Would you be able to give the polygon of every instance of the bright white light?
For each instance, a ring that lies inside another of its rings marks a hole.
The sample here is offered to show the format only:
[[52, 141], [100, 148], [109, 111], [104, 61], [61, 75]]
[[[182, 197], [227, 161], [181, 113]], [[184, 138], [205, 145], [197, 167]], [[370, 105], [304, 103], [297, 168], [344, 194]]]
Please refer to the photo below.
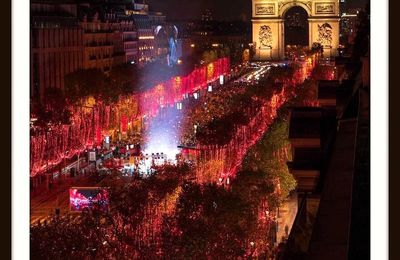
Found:
[[199, 95], [196, 91], [193, 95], [196, 100], [199, 98]]
[[154, 36], [141, 36], [140, 35], [139, 40], [145, 40], [154, 39]]
[[210, 84], [208, 87], [208, 92], [212, 92], [212, 86]]
[[182, 108], [183, 104], [180, 102], [176, 104], [177, 110], [172, 109], [170, 114], [166, 117], [159, 116], [152, 118], [149, 122], [148, 128], [146, 132], [146, 136], [147, 142], [144, 147], [144, 153], [148, 155], [146, 156], [149, 160], [151, 165], [152, 158], [149, 155], [158, 153], [164, 156], [157, 156], [164, 158], [163, 164], [166, 160], [176, 164], [176, 156], [179, 152], [177, 147], [178, 143], [179, 132], [176, 126], [179, 123], [180, 113], [177, 111]]
[[219, 80], [220, 84], [223, 85], [224, 83], [224, 75], [220, 75]]
[[143, 176], [147, 176], [151, 174], [151, 160], [141, 160], [138, 165], [137, 170], [139, 174]]
[[156, 165], [161, 165], [166, 163], [167, 161], [172, 164], [176, 164], [176, 156], [179, 152], [178, 148], [168, 147], [166, 146], [168, 145], [159, 145], [158, 150], [153, 148], [154, 147], [149, 147], [145, 152], [145, 153], [150, 155], [146, 156], [146, 160], [150, 166], [152, 161]]

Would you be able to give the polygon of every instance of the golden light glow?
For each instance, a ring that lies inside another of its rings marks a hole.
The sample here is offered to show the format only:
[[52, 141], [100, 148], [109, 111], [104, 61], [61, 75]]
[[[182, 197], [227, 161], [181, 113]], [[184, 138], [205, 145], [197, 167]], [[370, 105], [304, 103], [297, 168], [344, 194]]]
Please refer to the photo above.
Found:
[[207, 65], [207, 78], [211, 78], [214, 72], [214, 65], [213, 63], [209, 63], [211, 64]]
[[175, 77], [175, 81], [177, 84], [181, 84], [182, 79], [180, 78], [182, 77], [179, 76]]
[[[302, 0], [252, 0], [253, 17], [252, 24], [252, 41], [255, 48], [255, 53], [254, 58], [257, 60], [262, 60], [281, 59], [285, 57], [285, 49], [284, 42], [281, 37], [284, 37], [284, 15], [293, 5], [301, 5], [307, 12], [309, 17], [308, 22], [309, 30], [308, 34], [309, 38], [309, 47], [311, 47], [312, 43], [320, 41], [319, 26], [326, 23], [332, 28], [332, 32], [329, 49], [324, 49], [324, 56], [333, 56], [337, 55], [337, 50], [339, 43], [339, 23], [340, 15], [338, 12], [339, 8], [333, 8], [332, 12], [329, 17], [317, 14], [317, 7], [314, 5], [309, 6], [310, 1]], [[282, 5], [282, 8], [272, 8], [270, 14], [267, 8], [260, 8], [257, 6], [270, 4], [273, 3], [279, 6]], [[324, 5], [337, 6], [339, 1], [337, 0], [325, 0], [322, 1]], [[268, 44], [263, 47], [261, 44], [261, 39]], [[283, 17], [283, 19], [278, 21], [277, 17]]]
[[88, 96], [84, 102], [84, 106], [88, 107], [92, 107], [96, 104], [96, 100], [93, 96], [89, 96], [89, 98]]
[[140, 36], [139, 39], [140, 40], [154, 39], [154, 36]]

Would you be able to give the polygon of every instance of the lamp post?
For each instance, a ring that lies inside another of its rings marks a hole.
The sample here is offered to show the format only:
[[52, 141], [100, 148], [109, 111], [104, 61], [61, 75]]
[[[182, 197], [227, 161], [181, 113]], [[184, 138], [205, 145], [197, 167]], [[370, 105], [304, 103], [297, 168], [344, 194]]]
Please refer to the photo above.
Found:
[[[80, 153], [81, 153], [78, 147], [77, 162], [77, 173], [81, 172], [80, 171]], [[79, 144], [81, 148], [85, 148], [85, 147], [79, 140]]]
[[77, 161], [78, 159], [77, 164], [77, 170], [79, 173], [80, 167], [80, 153], [78, 150], [78, 152]]

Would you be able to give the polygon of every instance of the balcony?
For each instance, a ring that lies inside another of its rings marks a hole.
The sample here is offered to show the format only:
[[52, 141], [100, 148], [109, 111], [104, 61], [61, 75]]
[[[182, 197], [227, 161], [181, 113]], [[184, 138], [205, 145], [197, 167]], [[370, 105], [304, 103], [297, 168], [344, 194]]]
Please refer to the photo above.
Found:
[[113, 30], [109, 29], [110, 30], [84, 30], [84, 33], [87, 34], [100, 34], [109, 33], [113, 33]]
[[294, 176], [297, 182], [297, 188], [298, 192], [315, 192], [317, 189], [319, 183], [321, 171], [320, 172], [321, 165], [321, 161], [315, 161], [312, 160], [308, 161], [295, 161], [287, 163], [290, 173]]
[[88, 43], [87, 42], [86, 47], [109, 47], [113, 46], [113, 43], [111, 42], [93, 42], [95, 41]]
[[123, 40], [125, 42], [123, 43], [137, 42], [138, 40], [138, 38], [136, 37], [128, 37]]
[[112, 56], [115, 57], [120, 57], [125, 56], [125, 52], [114, 52]]

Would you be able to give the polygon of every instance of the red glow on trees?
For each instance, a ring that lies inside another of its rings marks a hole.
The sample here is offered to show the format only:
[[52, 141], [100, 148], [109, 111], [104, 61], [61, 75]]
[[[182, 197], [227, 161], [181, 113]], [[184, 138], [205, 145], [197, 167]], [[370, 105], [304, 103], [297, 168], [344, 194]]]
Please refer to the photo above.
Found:
[[207, 88], [207, 83], [218, 78], [219, 75], [228, 73], [230, 69], [230, 63], [228, 58], [221, 58], [210, 65], [197, 68], [186, 76], [176, 77], [170, 79], [160, 84], [153, 88], [138, 94], [134, 94], [120, 98], [118, 102], [108, 105], [99, 100], [92, 106], [75, 106], [70, 108], [72, 112], [70, 125], [52, 125], [45, 128], [33, 129], [30, 139], [30, 161], [31, 177], [44, 172], [53, 166], [61, 163], [63, 159], [69, 159], [85, 150], [86, 146], [96, 146], [100, 144], [105, 136], [121, 127], [122, 132], [128, 131], [128, 124], [144, 116], [154, 116], [158, 113], [160, 106], [173, 106], [175, 102], [182, 100], [184, 94], [189, 94], [199, 89], [203, 89]]

